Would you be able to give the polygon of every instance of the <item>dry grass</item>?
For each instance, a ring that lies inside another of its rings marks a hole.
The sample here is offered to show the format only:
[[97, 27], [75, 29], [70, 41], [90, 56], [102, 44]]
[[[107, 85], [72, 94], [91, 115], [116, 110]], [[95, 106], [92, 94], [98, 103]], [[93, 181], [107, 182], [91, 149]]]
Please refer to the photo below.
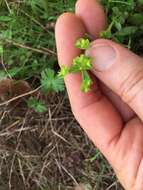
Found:
[[0, 115], [1, 120], [0, 121], [0, 190], [6, 190], [10, 189], [17, 190], [72, 190], [80, 183], [89, 185], [88, 186], [87, 190], [96, 190], [120, 190], [121, 188], [118, 183], [112, 170], [98, 150], [93, 145], [88, 139], [75, 120], [71, 112], [67, 96], [66, 94], [61, 94], [58, 96], [53, 94], [45, 98], [48, 110], [44, 115], [40, 115], [31, 110], [26, 108], [25, 104], [20, 104], [19, 106], [5, 107], [1, 110]]

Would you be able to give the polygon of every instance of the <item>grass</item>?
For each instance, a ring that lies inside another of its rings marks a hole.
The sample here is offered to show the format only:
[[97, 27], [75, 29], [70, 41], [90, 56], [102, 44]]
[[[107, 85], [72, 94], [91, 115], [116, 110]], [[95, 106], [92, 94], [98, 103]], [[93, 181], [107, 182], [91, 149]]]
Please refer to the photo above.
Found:
[[[54, 35], [54, 27], [57, 17], [65, 11], [73, 11], [75, 0], [25, 0], [21, 1], [5, 0], [0, 0], [0, 5], [1, 9], [0, 16], [0, 24], [1, 28], [0, 35], [0, 97], [1, 103], [0, 118], [0, 190], [6, 190], [10, 189], [19, 190], [74, 190], [80, 183], [88, 190], [120, 190], [122, 189], [116, 178], [114, 173], [105, 159], [89, 140], [77, 123], [72, 115], [67, 96], [65, 92], [60, 92], [58, 95], [53, 92], [49, 92], [49, 90], [61, 91], [63, 88], [62, 81], [57, 80], [56, 75], [58, 68]], [[140, 38], [143, 34], [142, 17], [142, 0], [138, 0], [136, 5], [133, 0], [128, 0], [125, 5], [125, 1], [100, 0], [105, 5], [109, 20], [109, 26], [107, 30], [101, 33], [103, 37], [111, 39], [123, 44], [139, 54], [142, 54], [142, 39]], [[43, 83], [44, 93], [39, 91]], [[30, 98], [31, 93], [35, 96]], [[60, 83], [60, 89], [54, 86], [59, 86]]]

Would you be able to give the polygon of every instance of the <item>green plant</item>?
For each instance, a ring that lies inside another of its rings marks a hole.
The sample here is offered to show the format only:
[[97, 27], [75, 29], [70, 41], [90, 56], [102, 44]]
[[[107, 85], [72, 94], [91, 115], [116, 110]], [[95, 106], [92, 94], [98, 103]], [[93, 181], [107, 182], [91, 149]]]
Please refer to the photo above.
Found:
[[[68, 106], [67, 99], [57, 95], [51, 98], [51, 94], [46, 96], [46, 101], [32, 96], [28, 101], [28, 107], [39, 113], [44, 113], [47, 107], [49, 112], [42, 115], [35, 114], [27, 112], [26, 108], [22, 106], [10, 109], [6, 105], [6, 109], [1, 108], [2, 116], [0, 121], [1, 131], [1, 143], [3, 147], [0, 158], [1, 165], [0, 170], [1, 175], [0, 182], [0, 190], [16, 189], [14, 190], [25, 189], [45, 190], [52, 189], [74, 189], [75, 180], [84, 184], [89, 184], [98, 190], [107, 189], [122, 189], [119, 185], [114, 173], [111, 169], [106, 161], [100, 153], [93, 147], [92, 143], [87, 141], [87, 137], [76, 127]], [[42, 77], [41, 73], [46, 73], [47, 68], [54, 71], [54, 79], [57, 78], [58, 67], [55, 48], [54, 29], [54, 25], [58, 16], [65, 11], [73, 11], [76, 0], [0, 0], [0, 5], [1, 9], [0, 16], [0, 61], [4, 65], [0, 64], [0, 80], [6, 78], [10, 77], [17, 80], [25, 80], [31, 85], [32, 89], [41, 87], [44, 94], [49, 92], [49, 86], [51, 92], [55, 90], [49, 85], [47, 86], [48, 75]], [[136, 0], [132, 1], [124, 0], [115, 1], [111, 0], [101, 0], [108, 16], [109, 34], [105, 32], [106, 38], [112, 39], [124, 44], [137, 53], [142, 54], [143, 46], [143, 42], [142, 38], [143, 34], [142, 26], [143, 12], [143, 0]], [[119, 36], [118, 31], [131, 26], [136, 27], [137, 31], [123, 36]], [[62, 76], [69, 72], [68, 68], [63, 71]], [[130, 3], [134, 2], [134, 9], [130, 8]], [[70, 142], [75, 143], [65, 143], [66, 138]], [[72, 174], [72, 179], [70, 175], [65, 175], [67, 172]], [[115, 16], [117, 22], [113, 21]], [[119, 13], [115, 10], [119, 8]], [[128, 17], [125, 16], [128, 11]], [[49, 105], [45, 106], [46, 102]], [[73, 176], [75, 179], [73, 182]]]
[[[0, 24], [1, 28], [0, 35], [0, 47], [2, 47], [3, 61], [5, 65], [6, 70], [3, 69], [3, 67], [0, 67], [0, 73], [1, 79], [9, 77], [19, 80], [27, 80], [31, 82], [32, 80], [36, 80], [37, 83], [34, 84], [34, 87], [40, 84], [41, 77], [41, 73], [47, 68], [54, 70], [57, 64], [56, 54], [55, 49], [54, 28], [54, 24], [56, 20], [60, 13], [64, 11], [73, 11], [75, 0], [66, 0], [65, 2], [62, 0], [26, 0], [21, 2], [17, 1], [7, 1], [1, 0], [0, 3], [1, 8], [0, 19]], [[48, 25], [53, 24], [51, 28]]]
[[142, 54], [143, 44], [143, 38], [142, 40], [143, 32], [143, 9], [142, 4], [143, 6], [143, 1], [141, 0], [125, 0], [127, 1], [121, 0], [100, 0], [103, 5], [104, 5], [108, 20], [108, 26], [106, 30], [101, 32], [100, 36], [103, 38], [112, 39], [117, 42], [123, 44], [130, 49], [139, 54]]
[[55, 73], [54, 70], [50, 69], [45, 69], [41, 74], [41, 81], [42, 89], [44, 93], [47, 93], [52, 91], [59, 92], [64, 90], [64, 86], [63, 79], [58, 77]]
[[29, 98], [30, 99], [26, 102], [28, 103], [28, 107], [33, 109], [37, 112], [40, 113], [44, 113], [47, 109], [44, 104], [43, 102], [37, 100], [36, 98], [33, 97]]
[[[92, 81], [88, 72], [89, 71], [92, 69], [92, 59], [90, 57], [83, 54], [81, 54], [81, 55], [73, 59], [72, 65], [69, 67], [62, 65], [61, 67], [61, 71], [60, 71], [58, 76], [62, 78], [63, 78], [67, 75], [73, 73], [81, 72], [82, 76], [82, 78], [81, 91], [86, 92], [88, 92], [90, 90], [92, 83]], [[89, 48], [90, 46], [90, 41], [87, 39], [81, 38], [77, 40], [75, 46], [80, 49], [83, 50], [85, 50]]]

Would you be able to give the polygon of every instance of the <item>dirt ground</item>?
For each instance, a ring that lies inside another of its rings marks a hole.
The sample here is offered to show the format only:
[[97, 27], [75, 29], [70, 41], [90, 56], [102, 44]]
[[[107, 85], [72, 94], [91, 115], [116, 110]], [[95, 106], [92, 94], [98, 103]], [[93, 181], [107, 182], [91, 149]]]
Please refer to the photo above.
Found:
[[[23, 103], [16, 105], [16, 103], [9, 106], [2, 106], [0, 113], [0, 186], [0, 190], [6, 190], [10, 189], [15, 190], [72, 190], [76, 189], [93, 190], [121, 190], [121, 188], [117, 181], [114, 173], [100, 152], [93, 145], [75, 120], [71, 111], [71, 110], [66, 92], [58, 95], [52, 94], [44, 98], [47, 106], [47, 112], [44, 114], [37, 114], [32, 110], [27, 108], [27, 106]], [[81, 183], [80, 187], [77, 186]]]

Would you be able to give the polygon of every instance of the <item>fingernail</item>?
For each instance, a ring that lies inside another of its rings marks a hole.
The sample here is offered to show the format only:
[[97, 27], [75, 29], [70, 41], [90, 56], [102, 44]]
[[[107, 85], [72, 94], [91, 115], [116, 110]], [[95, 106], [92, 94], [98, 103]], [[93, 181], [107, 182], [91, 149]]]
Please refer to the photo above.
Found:
[[90, 55], [93, 59], [93, 67], [98, 70], [102, 71], [106, 70], [111, 67], [114, 63], [116, 56], [116, 52], [113, 47], [109, 46], [111, 45], [104, 44], [106, 45], [102, 44], [98, 44], [94, 45], [86, 52], [89, 57]]

